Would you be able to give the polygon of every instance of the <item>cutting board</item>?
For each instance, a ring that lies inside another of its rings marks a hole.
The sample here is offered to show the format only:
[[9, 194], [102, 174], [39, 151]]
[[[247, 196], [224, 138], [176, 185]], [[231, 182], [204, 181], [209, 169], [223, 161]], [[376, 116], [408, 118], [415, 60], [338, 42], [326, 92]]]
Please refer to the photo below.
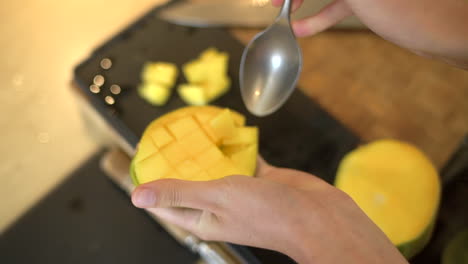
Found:
[[[312, 173], [332, 183], [337, 166], [343, 155], [355, 147], [360, 142], [357, 137], [314, 102], [297, 89], [282, 109], [269, 117], [257, 118], [248, 113], [241, 100], [239, 84], [239, 65], [244, 46], [223, 29], [199, 29], [173, 25], [158, 19], [157, 14], [158, 9], [154, 9], [98, 48], [82, 63], [75, 68], [74, 81], [90, 103], [106, 121], [134, 150], [145, 127], [154, 119], [170, 111], [186, 106], [175, 92], [164, 107], [151, 106], [138, 96], [136, 88], [140, 82], [140, 73], [145, 62], [150, 61], [163, 61], [172, 62], [180, 66], [187, 62], [196, 58], [203, 50], [213, 46], [230, 54], [229, 75], [232, 80], [232, 86], [229, 92], [217, 100], [212, 104], [234, 109], [247, 116], [247, 124], [260, 127], [260, 154], [269, 162], [277, 166], [293, 168]], [[275, 263], [290, 263], [291, 261], [272, 252], [255, 249], [250, 249], [264, 263], [273, 256]], [[96, 94], [90, 91], [89, 87], [96, 75], [101, 75], [106, 79], [100, 93]], [[124, 89], [120, 95], [114, 96], [110, 93], [109, 88], [112, 84], [117, 84]], [[105, 70], [100, 67], [100, 63], [103, 58], [109, 58], [113, 62], [111, 69]], [[115, 104], [110, 106], [104, 101], [106, 96], [113, 96]], [[184, 82], [183, 76], [179, 76], [178, 83]]]
[[144, 212], [134, 207], [126, 194], [116, 187], [104, 174], [100, 167], [100, 161], [104, 151], [101, 151], [92, 156], [25, 214], [0, 236], [0, 263], [24, 263], [47, 264], [72, 263], [78, 263], [97, 264], [102, 263], [127, 264], [166, 263], [164, 264], [196, 263], [199, 258], [189, 250], [182, 246]]

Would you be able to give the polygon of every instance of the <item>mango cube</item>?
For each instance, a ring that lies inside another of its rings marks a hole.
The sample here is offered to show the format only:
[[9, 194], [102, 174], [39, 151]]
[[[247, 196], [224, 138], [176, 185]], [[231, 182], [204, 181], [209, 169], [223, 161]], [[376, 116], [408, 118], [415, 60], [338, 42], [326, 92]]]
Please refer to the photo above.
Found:
[[225, 157], [216, 163], [215, 165], [208, 169], [208, 173], [212, 179], [216, 179], [231, 175], [240, 174], [241, 169], [237, 169], [233, 162], [228, 158]]
[[177, 66], [171, 63], [163, 62], [149, 62], [144, 65], [142, 73], [141, 72], [142, 84], [138, 88], [138, 92], [141, 97], [146, 101], [152, 105], [157, 106], [161, 106], [165, 104], [168, 100], [171, 94], [171, 89], [174, 85], [176, 81], [178, 75], [178, 71]]
[[202, 169], [197, 163], [190, 159], [188, 159], [178, 165], [176, 169], [179, 175], [181, 175], [183, 179], [188, 179], [196, 175], [201, 172]]
[[195, 156], [194, 159], [203, 169], [207, 170], [225, 157], [223, 153], [220, 151], [218, 147], [213, 145], [199, 155]]
[[139, 183], [142, 184], [152, 181], [159, 178], [164, 178], [165, 175], [172, 171], [172, 169], [170, 165], [164, 157], [159, 153], [155, 153], [149, 157], [137, 163], [139, 164], [135, 168], [135, 174], [140, 175], [138, 178]]
[[157, 148], [151, 140], [150, 138], [146, 138], [143, 142], [143, 139], [138, 145], [137, 154], [138, 159], [141, 160], [148, 158], [151, 155], [159, 151], [158, 150]]
[[160, 152], [172, 165], [177, 165], [181, 162], [189, 158], [189, 156], [178, 142], [173, 142], [161, 149]]
[[240, 173], [245, 175], [249, 175], [254, 173], [255, 172], [256, 164], [256, 157], [258, 150], [257, 144], [252, 144], [240, 150], [228, 155], [227, 155], [240, 170]]
[[182, 138], [178, 141], [182, 148], [184, 148], [190, 156], [195, 156], [204, 150], [213, 145], [215, 145], [213, 143], [205, 133], [200, 129], [194, 131]]
[[229, 138], [233, 136], [235, 132], [236, 127], [230, 111], [229, 109], [225, 109], [210, 121], [210, 126], [216, 137], [222, 139]]
[[231, 81], [227, 73], [228, 67], [229, 56], [227, 53], [218, 51], [214, 48], [209, 48], [202, 53], [199, 58], [184, 65], [182, 70], [189, 84], [184, 84], [179, 86], [178, 90], [181, 97], [187, 104], [194, 105], [205, 105], [216, 99], [228, 91], [231, 85]]
[[177, 78], [178, 74], [178, 70], [176, 65], [172, 63], [162, 62], [149, 62], [144, 65], [142, 73], [142, 79], [144, 83], [148, 83], [159, 84], [168, 88], [172, 88]]
[[211, 177], [210, 176], [206, 171], [202, 171], [200, 172], [194, 176], [190, 178], [189, 179], [189, 180], [194, 181], [209, 181], [214, 179]]
[[163, 127], [158, 127], [154, 129], [150, 135], [152, 139], [154, 144], [159, 148], [161, 148], [172, 142], [174, 139], [170, 133]]
[[199, 129], [199, 127], [195, 120], [190, 116], [186, 117], [184, 117], [177, 120], [167, 125], [168, 128], [171, 133], [178, 139], [179, 139], [190, 133], [195, 130]]
[[200, 85], [196, 84], [181, 84], [178, 89], [178, 93], [182, 100], [191, 105], [204, 105], [208, 103], [207, 97], [206, 97], [204, 88]]
[[170, 96], [170, 90], [163, 85], [156, 83], [146, 83], [140, 86], [139, 85], [138, 91], [139, 95], [149, 103], [155, 106], [160, 106], [165, 104], [169, 98]]
[[237, 145], [250, 144], [255, 143], [257, 138], [258, 138], [258, 129], [255, 127], [236, 127], [234, 133], [231, 137], [223, 139], [223, 145]]

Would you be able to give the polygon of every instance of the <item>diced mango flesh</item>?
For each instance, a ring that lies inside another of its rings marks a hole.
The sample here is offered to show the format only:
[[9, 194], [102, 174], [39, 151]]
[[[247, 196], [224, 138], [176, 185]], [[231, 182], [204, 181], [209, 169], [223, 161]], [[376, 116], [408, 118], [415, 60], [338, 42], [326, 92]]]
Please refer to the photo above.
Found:
[[206, 97], [204, 88], [201, 86], [197, 84], [181, 84], [178, 89], [178, 93], [182, 100], [191, 105], [204, 105], [208, 103], [207, 97]]
[[258, 138], [258, 131], [257, 127], [239, 127], [235, 128], [235, 133], [230, 137], [226, 138], [222, 141], [224, 145], [239, 145], [250, 144], [255, 143], [254, 139]]
[[195, 130], [199, 129], [199, 127], [195, 120], [191, 116], [187, 116], [179, 119], [167, 125], [167, 126], [169, 130], [175, 137], [175, 138], [179, 139], [190, 133]]
[[164, 86], [160, 84], [154, 83], [147, 83], [140, 86], [139, 86], [138, 90], [138, 94], [149, 103], [156, 106], [160, 106], [165, 104], [169, 98], [170, 96], [170, 90]]
[[148, 83], [158, 83], [168, 88], [170, 88], [174, 85], [177, 78], [178, 72], [177, 66], [175, 64], [164, 62], [150, 62], [145, 64], [142, 73], [142, 78], [143, 82]]
[[168, 174], [172, 169], [168, 162], [161, 153], [155, 153], [149, 157], [137, 163], [137, 166], [135, 166], [135, 172], [138, 176], [139, 183], [144, 183], [152, 181], [155, 178], [161, 178]]
[[149, 62], [144, 65], [143, 70], [141, 75], [142, 83], [138, 88], [138, 92], [141, 97], [151, 104], [157, 106], [161, 106], [165, 104], [168, 100], [171, 94], [171, 90], [175, 83], [178, 75], [178, 70], [176, 65], [171, 63], [163, 62]]
[[228, 91], [231, 85], [231, 81], [227, 73], [228, 67], [229, 55], [225, 52], [220, 52], [213, 48], [209, 48], [202, 53], [199, 58], [184, 65], [183, 68], [183, 72], [189, 84], [181, 84], [178, 89], [180, 97], [188, 104], [193, 105], [205, 105], [216, 99]]
[[[208, 106], [183, 108], [163, 116], [152, 123], [147, 127], [139, 144], [138, 150], [132, 164], [132, 177], [137, 185], [158, 179], [171, 178], [199, 181], [218, 179], [233, 174], [254, 175], [257, 155], [258, 133], [254, 127], [244, 127], [240, 124], [245, 124], [245, 118], [238, 113], [231, 110]], [[224, 145], [223, 141], [229, 139], [243, 144], [229, 145]]]
[[212, 119], [209, 124], [216, 137], [223, 140], [224, 139], [234, 136], [235, 131], [236, 127], [234, 120], [229, 109], [224, 109], [221, 113]]

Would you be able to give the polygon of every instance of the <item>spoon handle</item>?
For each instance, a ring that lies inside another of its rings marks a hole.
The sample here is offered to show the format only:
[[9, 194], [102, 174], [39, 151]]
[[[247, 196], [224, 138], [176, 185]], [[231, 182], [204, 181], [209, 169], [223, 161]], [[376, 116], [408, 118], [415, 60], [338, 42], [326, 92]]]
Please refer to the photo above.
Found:
[[289, 21], [290, 21], [290, 18], [291, 8], [293, 0], [284, 0], [284, 2], [281, 9], [279, 16], [278, 14], [278, 19], [285, 19]]

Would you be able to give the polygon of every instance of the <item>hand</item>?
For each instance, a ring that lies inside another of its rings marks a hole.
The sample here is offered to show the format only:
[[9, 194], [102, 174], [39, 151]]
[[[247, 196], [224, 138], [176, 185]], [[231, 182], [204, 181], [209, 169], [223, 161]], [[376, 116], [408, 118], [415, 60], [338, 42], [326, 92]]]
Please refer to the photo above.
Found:
[[[306, 36], [315, 34], [332, 26], [348, 16], [355, 15], [374, 32], [393, 43], [411, 50], [420, 55], [439, 59], [462, 68], [468, 69], [468, 15], [468, 1], [464, 0], [415, 0], [411, 1], [401, 0], [335, 0], [315, 15], [292, 23], [296, 36]], [[293, 10], [299, 8], [304, 0], [294, 0]], [[284, 0], [272, 0], [273, 5], [280, 6]]]
[[193, 182], [170, 179], [159, 180], [139, 186], [132, 195], [132, 200], [136, 207], [147, 208], [161, 218], [188, 230], [203, 239], [211, 241], [223, 241], [275, 250], [288, 255], [300, 263], [407, 263], [397, 250], [380, 230], [358, 207], [349, 196], [318, 178], [312, 175], [295, 170], [272, 167], [260, 159], [256, 178], [241, 176], [231, 176], [218, 180], [203, 182]]

